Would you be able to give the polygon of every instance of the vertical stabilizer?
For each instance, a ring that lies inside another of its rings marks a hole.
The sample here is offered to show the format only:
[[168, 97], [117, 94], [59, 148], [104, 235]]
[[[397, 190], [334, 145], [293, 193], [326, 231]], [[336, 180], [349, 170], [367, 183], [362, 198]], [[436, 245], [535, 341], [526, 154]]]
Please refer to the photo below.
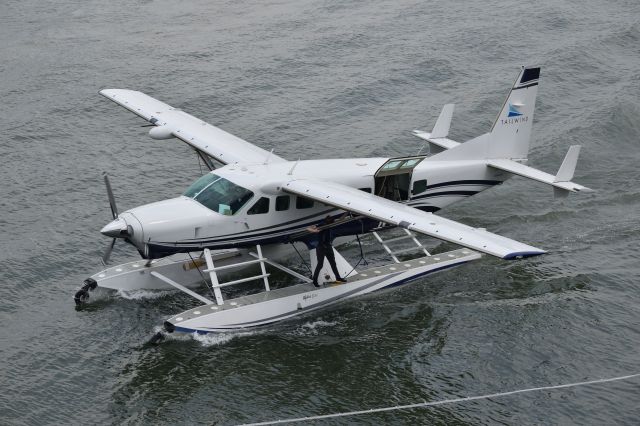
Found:
[[[540, 73], [540, 67], [523, 67], [519, 73], [492, 127], [490, 132], [461, 144], [446, 146], [446, 151], [435, 154], [432, 158], [440, 160], [504, 159], [511, 160], [523, 160], [527, 158], [532, 127], [534, 111]], [[444, 109], [437, 123], [447, 123], [453, 109], [451, 105], [451, 111]], [[443, 125], [442, 129], [448, 131], [448, 127]], [[436, 125], [434, 131], [439, 130], [440, 126]], [[427, 139], [428, 140], [433, 137], [432, 133]], [[414, 132], [417, 136], [423, 137], [419, 134]]]
[[523, 67], [516, 80], [500, 112], [493, 125], [490, 133], [491, 139], [489, 146], [488, 158], [526, 159], [528, 153], [540, 71], [540, 67]]

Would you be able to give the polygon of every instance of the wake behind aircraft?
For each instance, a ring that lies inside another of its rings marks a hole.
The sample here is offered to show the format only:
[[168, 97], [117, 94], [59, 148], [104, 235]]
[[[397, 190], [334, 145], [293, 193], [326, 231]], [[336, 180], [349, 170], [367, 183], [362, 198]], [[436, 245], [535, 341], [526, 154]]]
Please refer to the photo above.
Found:
[[[167, 264], [158, 261], [179, 254], [189, 254], [191, 261], [182, 256], [178, 262], [185, 271], [198, 267], [191, 254], [198, 252], [207, 265], [206, 273], [222, 272], [223, 267], [213, 266], [213, 256], [243, 251], [257, 246], [258, 254], [248, 263], [260, 263], [266, 291], [270, 292], [262, 248], [275, 254], [283, 246], [302, 242], [313, 252], [314, 236], [308, 227], [320, 224], [328, 216], [338, 219], [331, 225], [333, 237], [350, 237], [372, 233], [382, 242], [377, 233], [383, 229], [400, 229], [415, 241], [415, 232], [465, 247], [461, 256], [476, 256], [480, 252], [508, 260], [545, 254], [543, 249], [445, 218], [436, 213], [447, 206], [502, 183], [514, 175], [526, 177], [552, 186], [555, 196], [565, 196], [570, 192], [583, 192], [591, 190], [572, 181], [581, 146], [571, 146], [557, 173], [552, 175], [526, 165], [540, 72], [540, 67], [522, 67], [490, 131], [464, 143], [448, 139], [454, 104], [445, 105], [431, 132], [413, 131], [414, 135], [429, 143], [430, 154], [387, 158], [380, 157], [308, 160], [288, 160], [239, 138], [138, 91], [115, 89], [102, 89], [101, 94], [146, 120], [154, 127], [148, 133], [154, 139], [178, 139], [191, 146], [210, 171], [198, 179], [178, 197], [141, 206], [118, 213], [109, 181], [105, 178], [114, 220], [100, 231], [113, 240], [103, 259], [106, 263], [117, 239], [123, 240], [134, 246], [146, 262], [135, 267], [149, 270], [148, 279], [132, 278], [121, 270], [118, 279], [107, 270], [92, 277], [79, 293], [82, 300], [94, 286], [125, 289], [146, 288], [168, 285], [190, 292], [187, 288], [151, 269]], [[193, 295], [207, 304], [223, 305], [218, 277], [210, 279], [217, 302]], [[405, 266], [415, 274], [387, 280], [382, 284], [395, 285], [400, 280], [412, 280], [429, 272]], [[209, 331], [232, 328], [218, 325], [213, 327], [179, 326], [183, 330]], [[294, 295], [302, 297], [321, 290], [305, 288]], [[348, 271], [350, 265], [336, 252], [341, 267]], [[384, 247], [398, 264], [402, 263], [383, 242]], [[262, 324], [270, 321], [237, 322], [233, 324]], [[429, 271], [439, 270], [440, 265], [436, 262]], [[356, 285], [351, 280], [340, 288]], [[297, 310], [305, 310], [299, 302]]]

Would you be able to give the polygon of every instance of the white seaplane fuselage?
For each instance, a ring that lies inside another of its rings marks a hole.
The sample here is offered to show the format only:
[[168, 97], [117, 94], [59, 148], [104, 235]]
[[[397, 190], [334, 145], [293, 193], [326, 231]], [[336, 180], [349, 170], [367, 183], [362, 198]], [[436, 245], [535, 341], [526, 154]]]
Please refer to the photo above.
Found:
[[[159, 257], [179, 252], [236, 247], [245, 247], [291, 241], [290, 236], [320, 222], [328, 215], [338, 215], [342, 212], [333, 206], [285, 192], [282, 183], [292, 179], [310, 178], [330, 182], [334, 182], [371, 193], [376, 189], [375, 174], [390, 158], [356, 158], [352, 159], [333, 159], [261, 164], [226, 165], [200, 178], [211, 186], [203, 188], [199, 196], [181, 196], [137, 207], [121, 213], [118, 219], [104, 228], [130, 228], [129, 241], [148, 257]], [[404, 179], [410, 182], [397, 201], [427, 212], [437, 211], [448, 205], [501, 183], [511, 175], [487, 167], [483, 161], [461, 161], [457, 163], [432, 161], [428, 158], [420, 158], [420, 162]], [[222, 194], [214, 201], [203, 200], [208, 206], [200, 202], [208, 189], [212, 191], [219, 177], [218, 184], [226, 190], [250, 194], [235, 211], [225, 208], [236, 201]], [[261, 209], [253, 208], [258, 202], [262, 203]]]

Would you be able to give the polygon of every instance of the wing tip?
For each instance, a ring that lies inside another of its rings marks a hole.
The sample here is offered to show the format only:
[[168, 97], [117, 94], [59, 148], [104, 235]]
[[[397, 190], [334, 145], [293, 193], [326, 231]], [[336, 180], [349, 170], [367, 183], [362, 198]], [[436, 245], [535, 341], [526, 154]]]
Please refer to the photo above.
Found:
[[502, 257], [502, 259], [507, 260], [516, 260], [542, 255], [547, 253], [546, 251], [542, 250], [534, 250], [530, 251], [527, 251], [513, 252], [506, 255]]
[[110, 99], [116, 94], [119, 89], [108, 88], [104, 88], [98, 91], [99, 94]]
[[596, 190], [585, 186], [579, 185], [579, 188], [575, 188], [577, 189], [573, 192], [577, 192], [592, 193], [596, 192]]
[[119, 94], [134, 94], [143, 93], [138, 91], [129, 89], [104, 88], [100, 89], [98, 93], [106, 97], [111, 98], [112, 98]]

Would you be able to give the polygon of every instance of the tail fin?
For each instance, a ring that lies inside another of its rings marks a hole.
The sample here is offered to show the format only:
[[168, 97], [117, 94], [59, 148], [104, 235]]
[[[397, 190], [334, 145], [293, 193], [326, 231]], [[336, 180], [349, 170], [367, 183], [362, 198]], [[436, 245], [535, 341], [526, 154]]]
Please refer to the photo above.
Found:
[[503, 106], [490, 131], [491, 138], [488, 155], [489, 158], [526, 159], [528, 154], [536, 98], [540, 73], [540, 67], [523, 67], [516, 80]]
[[496, 159], [522, 160], [527, 158], [539, 78], [540, 74], [540, 67], [523, 67], [509, 93], [498, 116], [493, 125], [490, 132], [459, 145], [447, 147], [446, 151], [436, 154], [437, 158], [443, 160]]

